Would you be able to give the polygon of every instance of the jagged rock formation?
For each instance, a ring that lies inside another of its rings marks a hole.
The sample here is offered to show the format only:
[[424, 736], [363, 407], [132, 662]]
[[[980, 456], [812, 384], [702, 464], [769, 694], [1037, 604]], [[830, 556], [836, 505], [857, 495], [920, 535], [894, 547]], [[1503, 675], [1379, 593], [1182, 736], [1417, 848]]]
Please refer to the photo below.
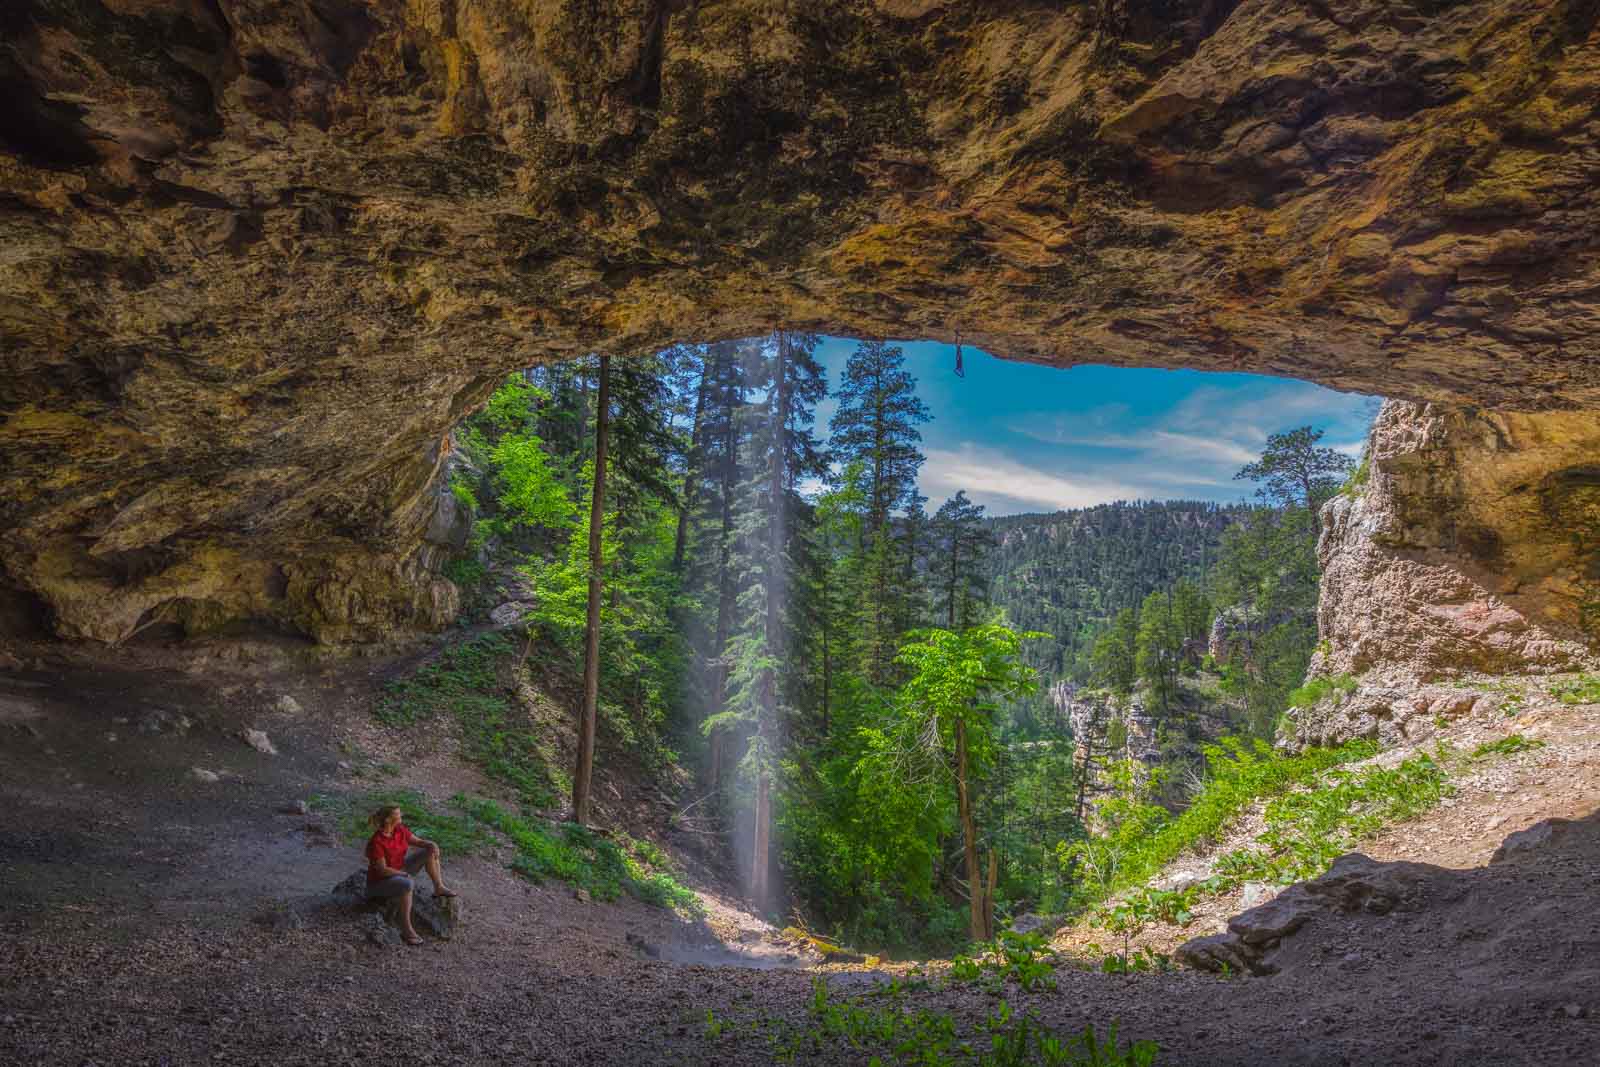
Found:
[[954, 0], [596, 0], [582, 4], [435, 0], [23, 0], [0, 11], [0, 413], [0, 588], [60, 635], [117, 641], [158, 620], [201, 631], [255, 618], [337, 643], [439, 624], [455, 605], [423, 549], [446, 432], [508, 369], [603, 348], [624, 354], [677, 340], [727, 338], [782, 324], [841, 333], [962, 339], [1011, 358], [1264, 371], [1411, 399], [1529, 411], [1600, 406], [1600, 217], [1597, 8], [1584, 0], [1311, 3], [1267, 0], [1119, 0], [1075, 5], [993, 5]]
[[1356, 675], [1360, 689], [1298, 716], [1297, 730], [1304, 740], [1333, 741], [1364, 734], [1394, 741], [1410, 718], [1455, 717], [1477, 694], [1420, 684], [1471, 674], [1566, 671], [1592, 668], [1600, 642], [1600, 421], [1585, 411], [1511, 415], [1390, 401], [1379, 414], [1369, 441], [1367, 482], [1325, 505], [1319, 553], [1323, 570], [1318, 626], [1325, 643], [1311, 662], [1312, 675]]

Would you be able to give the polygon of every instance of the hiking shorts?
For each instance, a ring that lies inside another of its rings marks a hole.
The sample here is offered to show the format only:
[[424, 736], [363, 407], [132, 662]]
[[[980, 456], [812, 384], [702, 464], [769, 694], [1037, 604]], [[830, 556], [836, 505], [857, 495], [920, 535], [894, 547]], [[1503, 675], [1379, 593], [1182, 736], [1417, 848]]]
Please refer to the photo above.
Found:
[[407, 875], [393, 875], [367, 885], [366, 894], [369, 900], [400, 897], [414, 888], [413, 880], [409, 875], [422, 871], [428, 856], [428, 849], [412, 849], [408, 854], [404, 865]]

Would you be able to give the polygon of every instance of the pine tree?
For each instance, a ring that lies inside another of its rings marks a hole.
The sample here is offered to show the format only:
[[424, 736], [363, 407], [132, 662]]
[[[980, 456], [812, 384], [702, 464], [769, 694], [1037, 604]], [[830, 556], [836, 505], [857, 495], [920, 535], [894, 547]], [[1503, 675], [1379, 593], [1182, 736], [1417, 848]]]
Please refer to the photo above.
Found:
[[941, 505], [933, 520], [933, 530], [937, 548], [933, 579], [938, 583], [940, 609], [948, 629], [965, 629], [975, 624], [982, 608], [987, 602], [986, 553], [996, 545], [996, 538], [984, 519], [984, 506], [970, 503], [963, 489]]
[[[701, 407], [699, 456], [693, 470], [696, 509], [687, 536], [694, 549], [686, 586], [710, 617], [697, 630], [692, 644], [704, 650], [705, 673], [696, 686], [706, 722], [722, 714], [727, 702], [728, 646], [733, 624], [739, 582], [734, 566], [736, 496], [742, 479], [741, 456], [745, 422], [741, 417], [748, 389], [744, 342], [719, 342], [706, 348], [701, 388], [705, 398]], [[706, 777], [711, 789], [721, 789], [725, 771], [726, 732], [717, 726], [704, 727], [710, 746]]]
[[799, 672], [788, 666], [787, 653], [797, 645], [791, 577], [799, 570], [805, 538], [799, 526], [804, 507], [796, 488], [804, 478], [822, 474], [824, 467], [810, 428], [814, 408], [825, 392], [825, 381], [812, 353], [818, 340], [812, 335], [779, 332], [762, 350], [763, 359], [751, 369], [752, 386], [761, 396], [743, 412], [748, 426], [748, 478], [741, 487], [735, 567], [746, 583], [737, 600], [738, 628], [730, 646], [731, 686], [727, 709], [706, 723], [711, 729], [742, 725], [752, 735], [741, 769], [754, 786], [750, 895], [757, 908], [769, 907], [771, 808], [774, 772], [784, 721], [793, 716]]
[[860, 461], [866, 482], [867, 514], [858, 548], [867, 578], [865, 631], [861, 649], [863, 674], [874, 684], [887, 687], [894, 679], [894, 655], [902, 632], [897, 625], [907, 612], [895, 604], [900, 573], [890, 517], [914, 500], [917, 473], [925, 459], [918, 446], [922, 436], [916, 427], [930, 418], [926, 407], [915, 392], [915, 380], [904, 368], [904, 353], [899, 347], [872, 341], [860, 343], [847, 361], [838, 395], [838, 406], [830, 422], [830, 448], [836, 461], [846, 464]]

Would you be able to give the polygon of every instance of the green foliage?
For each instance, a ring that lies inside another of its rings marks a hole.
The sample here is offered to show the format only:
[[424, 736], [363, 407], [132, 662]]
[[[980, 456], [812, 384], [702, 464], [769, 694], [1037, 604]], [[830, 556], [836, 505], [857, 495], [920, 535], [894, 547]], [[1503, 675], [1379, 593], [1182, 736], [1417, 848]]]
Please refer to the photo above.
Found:
[[1370, 453], [1364, 450], [1359, 462], [1350, 473], [1348, 477], [1340, 488], [1340, 493], [1353, 499], [1361, 496], [1370, 479], [1371, 467], [1371, 460]]
[[558, 772], [551, 767], [553, 753], [546, 738], [524, 717], [517, 714], [499, 679], [510, 658], [520, 651], [504, 634], [488, 633], [446, 648], [437, 659], [389, 685], [375, 716], [389, 726], [408, 726], [447, 713], [461, 724], [464, 754], [492, 778], [513, 788], [524, 804], [543, 806], [553, 801], [553, 785], [559, 784]]
[[465, 592], [476, 590], [487, 577], [487, 569], [483, 563], [474, 557], [464, 557], [449, 561], [442, 569], [442, 574]]
[[1356, 843], [1386, 825], [1412, 818], [1431, 808], [1451, 792], [1447, 773], [1441, 762], [1423, 754], [1390, 769], [1370, 767], [1354, 772], [1333, 769], [1318, 788], [1287, 794], [1268, 803], [1265, 814], [1267, 830], [1258, 838], [1262, 847], [1241, 849], [1218, 858], [1215, 869], [1232, 884], [1253, 880], [1285, 884], [1317, 877]]
[[1600, 703], [1600, 676], [1584, 675], [1551, 686], [1551, 692], [1562, 704], [1571, 705]]
[[517, 816], [488, 799], [457, 797], [453, 801], [477, 822], [506, 836], [518, 851], [511, 864], [512, 870], [537, 883], [552, 878], [586, 889], [596, 899], [610, 902], [626, 891], [644, 902], [690, 914], [699, 914], [702, 907], [696, 894], [676, 881], [658, 850], [641, 848], [639, 843], [624, 836], [620, 844], [575, 823], [554, 825], [542, 819]]
[[1517, 732], [1495, 741], [1483, 743], [1476, 747], [1471, 754], [1472, 759], [1483, 759], [1491, 757], [1511, 755], [1544, 747], [1545, 742], [1537, 739], [1529, 739]]
[[708, 1040], [727, 1040], [743, 1030], [768, 1042], [774, 1062], [789, 1063], [834, 1057], [847, 1048], [851, 1059], [878, 1067], [890, 1063], [935, 1067], [968, 1062], [983, 1067], [1022, 1067], [1029, 1064], [1050, 1067], [1149, 1067], [1154, 1064], [1160, 1048], [1150, 1041], [1123, 1042], [1114, 1023], [1102, 1038], [1092, 1026], [1077, 1035], [1062, 1036], [1042, 1024], [1033, 1013], [1016, 1014], [1003, 999], [973, 1034], [962, 1036], [952, 1015], [905, 1006], [906, 985], [897, 981], [865, 997], [834, 999], [823, 976], [814, 976], [806, 1023], [798, 1024], [777, 1017], [752, 1020], [743, 1028], [708, 1011], [703, 1032]]
[[414, 790], [381, 790], [357, 794], [315, 794], [307, 801], [310, 809], [333, 816], [342, 841], [348, 844], [364, 844], [373, 832], [367, 821], [368, 816], [379, 807], [397, 805], [401, 807], [403, 821], [417, 836], [436, 842], [445, 854], [452, 856], [478, 855], [490, 852], [498, 839], [469, 818], [440, 810], [423, 794]]
[[[1175, 818], [1159, 806], [1142, 799], [1127, 764], [1114, 769], [1111, 792], [1096, 804], [1105, 833], [1060, 847], [1059, 858], [1063, 865], [1075, 865], [1084, 875], [1076, 897], [1080, 905], [1094, 905], [1122, 890], [1141, 885], [1183, 853], [1219, 838], [1226, 826], [1260, 798], [1278, 795], [1337, 765], [1367, 758], [1376, 753], [1376, 744], [1359, 739], [1331, 749], [1309, 748], [1294, 756], [1279, 754], [1262, 742], [1225, 737], [1219, 744], [1205, 747], [1207, 774], [1188, 807]], [[1193, 899], [1148, 896], [1116, 921], [1163, 917], [1175, 921], [1192, 906]]]
[[1358, 687], [1358, 682], [1353, 676], [1345, 674], [1330, 676], [1321, 676], [1310, 679], [1303, 685], [1291, 691], [1288, 697], [1288, 705], [1297, 708], [1310, 708], [1328, 696], [1337, 695], [1341, 697], [1354, 692]]
[[1003, 929], [995, 940], [975, 946], [975, 954], [961, 954], [954, 957], [948, 976], [954, 984], [981, 982], [992, 987], [1002, 986], [1009, 981], [1014, 981], [1025, 991], [1036, 991], [1056, 988], [1055, 974], [1057, 954], [1049, 948], [1049, 935], [1039, 931], [1023, 934]]
[[449, 485], [452, 494], [462, 509], [470, 513], [475, 513], [479, 507], [479, 503], [470, 483], [462, 474], [458, 473], [451, 477]]
[[570, 526], [575, 508], [570, 494], [547, 455], [540, 439], [531, 434], [505, 434], [489, 453], [499, 491], [495, 501], [502, 527], [524, 526], [560, 530]]

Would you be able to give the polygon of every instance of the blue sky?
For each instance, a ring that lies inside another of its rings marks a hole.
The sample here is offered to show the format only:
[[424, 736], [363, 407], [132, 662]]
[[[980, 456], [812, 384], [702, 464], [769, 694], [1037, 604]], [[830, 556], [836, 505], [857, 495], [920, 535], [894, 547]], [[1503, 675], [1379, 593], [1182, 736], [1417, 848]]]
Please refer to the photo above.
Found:
[[[960, 488], [994, 515], [1051, 511], [1123, 499], [1198, 499], [1225, 502], [1250, 498], [1254, 486], [1232, 479], [1239, 467], [1257, 457], [1268, 435], [1308, 423], [1326, 431], [1323, 443], [1357, 456], [1377, 403], [1362, 395], [1338, 393], [1306, 382], [1252, 375], [1080, 366], [1065, 370], [1002, 360], [964, 346], [965, 379], [954, 376], [954, 347], [934, 342], [902, 342], [907, 364], [933, 417], [922, 429], [926, 461], [918, 481], [931, 511]], [[855, 340], [827, 337], [816, 351], [834, 391]], [[835, 404], [831, 397], [818, 407], [817, 428], [823, 438]]]

